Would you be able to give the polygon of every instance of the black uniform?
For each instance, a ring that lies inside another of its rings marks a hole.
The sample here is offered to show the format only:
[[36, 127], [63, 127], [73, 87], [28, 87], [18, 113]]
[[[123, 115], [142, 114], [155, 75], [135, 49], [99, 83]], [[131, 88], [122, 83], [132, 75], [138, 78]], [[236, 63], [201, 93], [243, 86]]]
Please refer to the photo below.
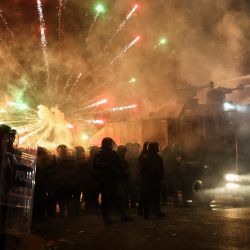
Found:
[[60, 212], [61, 216], [70, 215], [72, 214], [72, 206], [71, 208], [72, 200], [72, 195], [75, 191], [76, 187], [75, 186], [76, 182], [75, 181], [75, 175], [74, 162], [72, 159], [66, 158], [68, 159], [59, 159], [56, 164], [56, 169], [57, 179], [56, 177], [57, 188], [55, 192], [56, 197], [60, 210]]
[[129, 203], [129, 166], [128, 162], [125, 158], [125, 157], [127, 150], [125, 146], [120, 145], [117, 150], [121, 163], [121, 167], [119, 170], [120, 179], [119, 182], [119, 191], [120, 201], [119, 206], [121, 211], [122, 219], [126, 220], [127, 219], [129, 218], [127, 214], [127, 210]]
[[117, 190], [119, 177], [119, 170], [121, 167], [121, 163], [119, 157], [115, 151], [114, 151], [110, 148], [105, 148], [103, 147], [101, 151], [99, 153], [95, 155], [94, 159], [93, 166], [96, 172], [96, 177], [98, 182], [100, 186], [100, 188], [102, 199], [101, 205], [104, 222], [108, 222], [111, 210], [112, 210], [112, 205], [115, 198], [115, 191]]
[[87, 160], [86, 165], [83, 175], [84, 175], [83, 182], [83, 193], [85, 204], [85, 209], [98, 208], [99, 208], [98, 198], [99, 196], [100, 190], [99, 185], [95, 177], [95, 171], [93, 167], [93, 163], [94, 159], [95, 158], [91, 157]]
[[141, 178], [142, 194], [143, 198], [144, 216], [147, 220], [150, 214], [150, 211], [156, 215], [160, 215], [161, 214], [160, 205], [160, 200], [161, 184], [164, 174], [163, 162], [162, 158], [158, 155], [157, 150], [153, 150], [155, 149], [150, 147], [148, 153], [142, 160]]

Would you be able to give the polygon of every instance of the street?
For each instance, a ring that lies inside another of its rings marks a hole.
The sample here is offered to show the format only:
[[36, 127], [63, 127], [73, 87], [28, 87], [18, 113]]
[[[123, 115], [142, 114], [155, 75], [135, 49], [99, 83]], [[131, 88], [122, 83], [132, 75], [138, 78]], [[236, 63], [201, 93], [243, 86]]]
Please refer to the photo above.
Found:
[[80, 216], [71, 218], [55, 218], [47, 219], [34, 225], [34, 233], [43, 237], [46, 241], [47, 249], [69, 250], [72, 249], [101, 249], [105, 250], [112, 249], [116, 250], [139, 249], [147, 250], [148, 249], [246, 249], [250, 249], [250, 208], [243, 208], [223, 207], [211, 210], [203, 208], [176, 208], [168, 207], [163, 210], [168, 214], [166, 218], [159, 218], [146, 221], [142, 218], [134, 214], [135, 222], [129, 223], [123, 223], [115, 216], [116, 222], [113, 226], [107, 226], [103, 225], [100, 214], [96, 213], [88, 214], [83, 212]]

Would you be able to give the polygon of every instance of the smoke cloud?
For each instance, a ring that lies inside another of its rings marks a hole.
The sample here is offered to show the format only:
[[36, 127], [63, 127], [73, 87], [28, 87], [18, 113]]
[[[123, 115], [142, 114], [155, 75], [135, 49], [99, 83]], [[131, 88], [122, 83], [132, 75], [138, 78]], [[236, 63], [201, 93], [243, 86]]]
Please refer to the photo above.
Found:
[[[35, 107], [41, 104], [50, 107], [59, 106], [69, 119], [73, 119], [73, 110], [102, 97], [110, 99], [115, 106], [121, 106], [137, 103], [139, 108], [135, 111], [129, 111], [119, 117], [116, 113], [111, 119], [135, 119], [148, 116], [150, 112], [155, 113], [164, 106], [169, 105], [169, 109], [172, 114], [180, 88], [190, 85], [199, 86], [205, 86], [209, 81], [220, 82], [249, 73], [248, 66], [249, 56], [248, 52], [250, 20], [249, 13], [250, 5], [248, 1], [227, 0], [215, 1], [210, 0], [170, 1], [165, 0], [157, 1], [145, 0], [138, 2], [139, 8], [122, 30], [114, 36], [115, 32], [135, 3], [129, 0], [123, 1], [103, 1], [106, 12], [100, 13], [95, 22], [94, 1], [66, 0], [58, 1], [50, 0], [42, 1], [49, 63], [50, 82], [46, 85], [46, 73], [41, 46], [38, 13], [36, 1], [22, 0], [1, 0], [0, 9], [7, 22], [8, 27], [0, 18], [0, 59], [1, 63], [0, 76], [1, 92], [13, 97], [16, 91], [20, 92], [19, 97]], [[122, 49], [134, 39], [139, 34], [142, 39], [111, 67], [110, 62]], [[248, 91], [234, 93], [228, 98], [234, 100], [246, 100]], [[216, 85], [232, 88], [238, 85], [242, 81], [235, 81]], [[169, 42], [165, 45], [157, 46], [161, 37], [166, 37]], [[80, 72], [82, 76], [77, 85], [73, 84]], [[104, 52], [105, 44], [113, 37], [108, 49]], [[128, 83], [132, 77], [136, 78], [136, 83]], [[63, 105], [59, 100], [67, 100]], [[11, 36], [10, 29], [15, 36]]]

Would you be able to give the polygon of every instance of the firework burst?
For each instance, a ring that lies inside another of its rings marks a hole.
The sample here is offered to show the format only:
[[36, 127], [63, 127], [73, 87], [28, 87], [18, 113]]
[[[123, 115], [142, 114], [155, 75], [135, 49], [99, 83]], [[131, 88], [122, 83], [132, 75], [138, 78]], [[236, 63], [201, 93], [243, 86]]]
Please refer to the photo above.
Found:
[[[96, 99], [103, 96], [101, 87], [111, 84], [102, 77], [108, 75], [116, 61], [124, 56], [128, 50], [132, 47], [139, 41], [140, 37], [137, 37], [123, 48], [115, 57], [113, 50], [105, 54], [107, 62], [113, 57], [115, 58], [109, 63], [100, 62], [97, 66], [92, 63], [98, 57], [93, 54], [92, 58], [85, 58], [84, 52], [89, 52], [84, 47], [78, 48], [68, 45], [69, 51], [63, 50], [68, 38], [64, 26], [64, 20], [66, 4], [66, 0], [58, 0], [56, 4], [57, 6], [57, 24], [50, 29], [50, 34], [46, 32], [45, 17], [46, 14], [46, 23], [49, 27], [50, 15], [47, 20], [47, 2], [40, 0], [36, 0], [35, 4], [37, 9], [40, 29], [39, 32], [40, 44], [43, 51], [33, 51], [40, 56], [32, 58], [32, 62], [37, 62], [36, 66], [28, 67], [27, 62], [23, 63], [21, 59], [22, 54], [15, 54], [15, 50], [12, 47], [14, 43], [18, 44], [19, 32], [14, 37], [14, 33], [10, 28], [2, 12], [0, 10], [0, 21], [2, 20], [6, 31], [15, 39], [10, 45], [0, 33], [1, 49], [5, 52], [0, 55], [5, 63], [12, 71], [16, 73], [16, 82], [25, 79], [25, 83], [20, 86], [17, 84], [13, 86], [13, 93], [8, 93], [9, 98], [3, 102], [3, 107], [0, 108], [0, 115], [1, 123], [6, 123], [17, 130], [19, 138], [19, 146], [28, 147], [35, 144], [51, 148], [55, 147], [59, 144], [64, 143], [69, 146], [73, 145], [73, 138], [72, 134], [80, 128], [82, 134], [85, 128], [99, 128], [106, 123], [107, 119], [103, 120], [97, 115], [104, 113], [111, 113], [133, 109], [136, 105], [108, 108], [102, 106], [109, 101], [106, 99]], [[86, 29], [86, 46], [91, 46], [87, 39], [91, 32], [91, 39], [95, 39], [95, 35], [93, 31], [94, 26], [98, 27], [97, 20], [106, 10], [104, 5], [98, 4], [95, 8], [94, 20], [90, 23]], [[117, 35], [126, 25], [138, 8], [138, 5], [134, 5], [112, 36], [108, 40], [110, 45], [116, 33]], [[23, 91], [19, 103], [14, 96], [15, 88]], [[56, 30], [58, 39], [52, 39], [49, 35], [53, 32], [53, 28]], [[41, 61], [46, 67], [40, 67], [39, 60], [42, 53]], [[45, 71], [46, 75], [46, 85], [42, 84]], [[48, 40], [50, 46], [51, 58], [48, 54]], [[79, 101], [82, 96], [84, 105], [80, 106]], [[95, 97], [90, 98], [91, 93], [98, 93]], [[71, 55], [68, 61], [66, 60], [67, 56], [63, 54]], [[73, 58], [73, 54], [78, 57], [75, 62]], [[30, 71], [28, 76], [26, 72], [27, 68]], [[87, 65], [84, 69], [80, 66]], [[56, 41], [56, 47], [52, 44]], [[92, 133], [87, 131], [88, 136]], [[102, 44], [100, 51], [104, 48]], [[24, 47], [24, 43], [19, 45]], [[117, 47], [121, 45], [117, 43]], [[84, 61], [83, 65], [80, 61]], [[27, 48], [34, 48], [27, 46]], [[14, 52], [13, 56], [10, 54]]]

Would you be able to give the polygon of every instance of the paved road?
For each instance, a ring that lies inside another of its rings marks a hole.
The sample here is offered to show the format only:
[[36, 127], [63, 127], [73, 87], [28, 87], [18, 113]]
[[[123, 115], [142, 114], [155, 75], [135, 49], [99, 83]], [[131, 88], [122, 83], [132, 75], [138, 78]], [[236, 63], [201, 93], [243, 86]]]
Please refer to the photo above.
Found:
[[85, 250], [90, 249], [96, 250], [100, 249], [105, 250], [137, 250], [142, 249], [144, 250], [153, 249], [157, 250], [162, 249], [241, 249], [250, 249], [250, 208], [220, 208], [216, 210], [212, 210], [189, 208], [166, 208], [167, 217], [162, 219], [154, 219], [146, 222], [143, 218], [135, 216], [136, 221], [131, 223], [121, 223], [117, 217], [117, 224], [110, 226], [104, 226], [101, 220], [100, 214], [83, 214], [74, 218], [56, 218], [37, 223], [35, 229], [37, 234], [41, 235], [46, 239], [47, 245], [47, 249], [69, 250], [74, 249], [81, 249]]

